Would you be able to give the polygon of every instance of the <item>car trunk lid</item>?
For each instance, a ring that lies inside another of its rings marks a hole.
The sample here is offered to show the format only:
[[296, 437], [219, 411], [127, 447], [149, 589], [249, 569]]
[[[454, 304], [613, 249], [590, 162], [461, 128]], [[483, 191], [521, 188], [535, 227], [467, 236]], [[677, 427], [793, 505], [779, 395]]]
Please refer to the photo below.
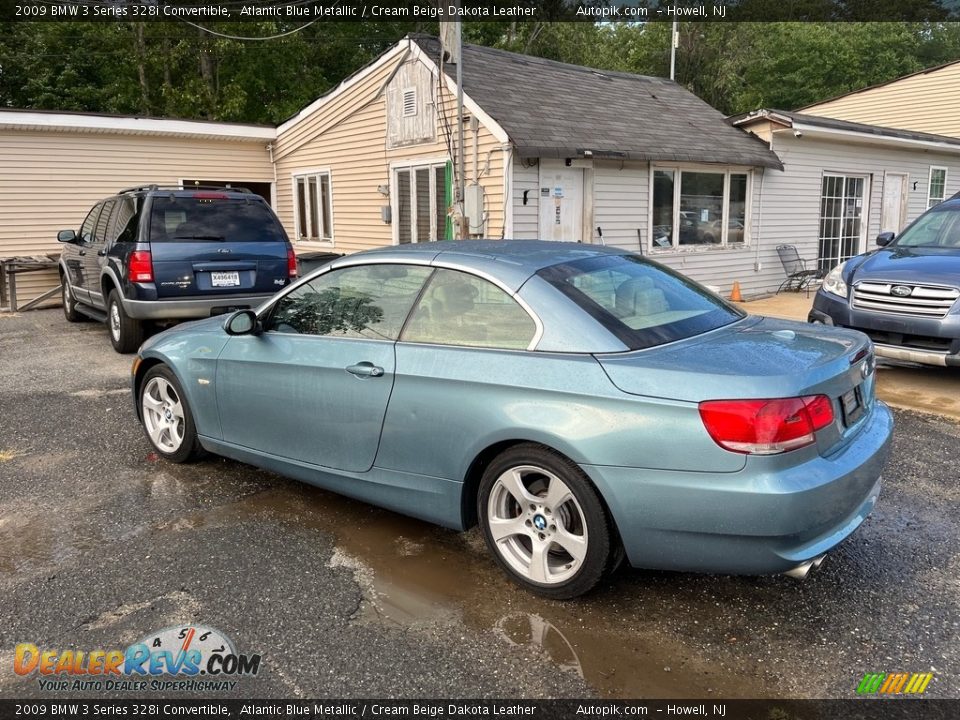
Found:
[[874, 402], [874, 358], [869, 338], [858, 332], [753, 316], [733, 324], [683, 341], [638, 351], [596, 356], [616, 388], [630, 394], [669, 398], [698, 403], [706, 400], [801, 397], [822, 394], [827, 396], [833, 405], [836, 421], [818, 437], [822, 450], [831, 447], [856, 426]]
[[199, 193], [184, 196], [175, 194], [154, 198], [151, 211], [150, 242], [155, 283], [159, 297], [169, 297], [242, 293], [251, 294], [272, 293], [288, 283], [288, 241], [276, 218], [260, 198], [233, 197], [219, 193]]

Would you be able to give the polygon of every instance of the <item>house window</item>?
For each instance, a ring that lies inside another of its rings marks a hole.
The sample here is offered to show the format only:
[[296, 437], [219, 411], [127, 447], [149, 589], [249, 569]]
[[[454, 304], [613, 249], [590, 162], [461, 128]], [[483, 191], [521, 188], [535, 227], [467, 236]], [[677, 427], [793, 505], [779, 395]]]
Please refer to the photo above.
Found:
[[411, 117], [417, 115], [417, 95], [416, 88], [408, 88], [403, 90], [402, 95], [402, 113], [404, 117]]
[[295, 207], [297, 240], [303, 242], [333, 242], [332, 199], [330, 173], [326, 171], [294, 176], [295, 198]]
[[741, 246], [746, 242], [749, 198], [750, 174], [744, 171], [655, 167], [652, 172], [651, 193], [651, 248], [656, 249], [693, 248], [707, 246]]
[[928, 193], [928, 208], [932, 207], [940, 203], [945, 199], [946, 191], [947, 168], [941, 167], [931, 166], [929, 174]]
[[402, 244], [424, 242], [446, 238], [447, 213], [446, 192], [446, 163], [434, 163], [405, 168], [395, 169], [394, 184], [396, 211], [397, 243]]

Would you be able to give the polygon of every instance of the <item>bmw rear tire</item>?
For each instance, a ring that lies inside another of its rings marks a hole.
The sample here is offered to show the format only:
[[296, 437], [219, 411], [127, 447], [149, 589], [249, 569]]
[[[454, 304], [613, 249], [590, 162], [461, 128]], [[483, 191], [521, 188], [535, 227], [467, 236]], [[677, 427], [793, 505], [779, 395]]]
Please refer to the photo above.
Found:
[[577, 465], [558, 453], [541, 445], [527, 443], [512, 447], [499, 456], [487, 467], [481, 480], [478, 495], [478, 514], [484, 538], [496, 561], [512, 580], [532, 592], [553, 599], [571, 599], [591, 591], [622, 557], [616, 550], [618, 538], [596, 489]]

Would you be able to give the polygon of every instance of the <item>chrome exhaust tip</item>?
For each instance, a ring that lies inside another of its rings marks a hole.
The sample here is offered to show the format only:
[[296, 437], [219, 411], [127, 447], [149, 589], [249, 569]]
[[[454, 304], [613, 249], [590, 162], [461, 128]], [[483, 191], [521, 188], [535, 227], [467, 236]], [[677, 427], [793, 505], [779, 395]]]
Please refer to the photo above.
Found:
[[801, 580], [805, 579], [811, 570], [820, 567], [827, 556], [825, 554], [800, 564], [794, 568], [783, 573], [783, 574], [796, 579]]

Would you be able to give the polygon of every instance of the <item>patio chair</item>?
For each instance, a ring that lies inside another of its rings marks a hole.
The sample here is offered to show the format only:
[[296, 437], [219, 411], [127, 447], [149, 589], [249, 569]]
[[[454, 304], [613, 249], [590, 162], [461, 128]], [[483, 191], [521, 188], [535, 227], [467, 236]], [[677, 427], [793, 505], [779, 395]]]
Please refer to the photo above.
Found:
[[799, 256], [796, 246], [786, 244], [777, 246], [777, 251], [785, 273], [787, 277], [780, 285], [776, 294], [778, 294], [785, 289], [797, 292], [805, 289], [809, 294], [809, 286], [813, 281], [822, 277], [822, 273], [819, 269], [806, 267], [808, 262], [813, 262]]

